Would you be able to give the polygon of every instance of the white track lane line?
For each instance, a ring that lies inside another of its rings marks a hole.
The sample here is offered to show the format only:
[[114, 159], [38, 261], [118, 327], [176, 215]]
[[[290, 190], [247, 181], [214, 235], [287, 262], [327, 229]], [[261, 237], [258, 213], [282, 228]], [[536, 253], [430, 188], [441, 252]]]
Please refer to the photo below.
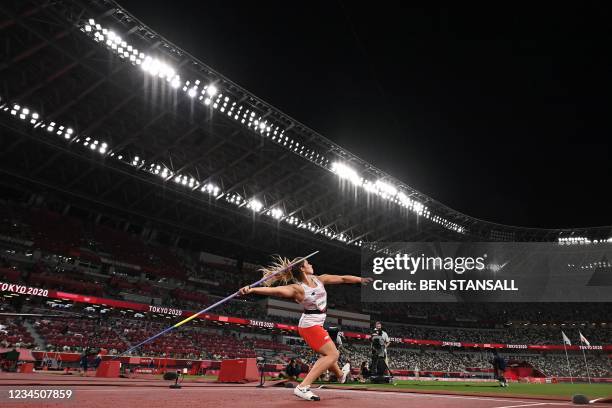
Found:
[[[381, 395], [398, 398], [411, 398], [415, 399], [426, 398], [440, 398], [453, 399], [474, 400], [503, 402], [507, 403], [510, 402], [523, 403], [525, 404], [499, 406], [490, 408], [499, 408], [522, 407], [544, 405], [551, 405], [560, 406], [573, 405], [569, 402], [560, 401], [538, 402], [523, 400], [517, 400], [511, 397], [503, 399], [499, 398], [491, 397], [463, 396], [459, 395], [431, 394], [390, 392], [355, 390], [348, 390], [324, 388], [320, 391], [326, 392], [330, 391], [333, 392], [337, 391], [343, 393], [363, 393]], [[124, 391], [142, 392], [153, 387], [139, 386], [127, 386], [101, 386], [94, 389], [78, 389], [78, 387], [73, 388], [75, 392], [99, 392], [106, 388], [116, 387]], [[232, 387], [216, 386], [215, 385], [203, 387], [185, 387], [181, 390], [204, 392], [209, 388], [220, 389], [237, 389], [241, 387]], [[265, 390], [285, 393], [289, 390], [281, 388], [268, 388]], [[154, 387], [162, 389], [166, 387]]]
[[[331, 389], [327, 388], [320, 391], [327, 392], [358, 393], [372, 395], [370, 394], [382, 395], [399, 398], [424, 398], [426, 397], [441, 398], [479, 400], [487, 401], [508, 402], [508, 399], [498, 399], [486, 397], [478, 397], [454, 395], [424, 394], [410, 393], [390, 392], [372, 391], [350, 390]], [[206, 386], [208, 387], [183, 387], [182, 390], [205, 392], [207, 388], [222, 389], [231, 389], [235, 390], [241, 387]], [[151, 389], [151, 387], [128, 386], [130, 387], [115, 386], [125, 391], [140, 392]], [[92, 388], [79, 390], [78, 387], [73, 387], [74, 390], [80, 392], [99, 392], [108, 387], [101, 386], [95, 389]], [[285, 393], [291, 390], [280, 388], [268, 388], [267, 391], [273, 391], [281, 393]], [[513, 400], [513, 402], [522, 403], [533, 403], [533, 401], [517, 400]], [[157, 389], [165, 389], [165, 387], [154, 387]]]
[[565, 403], [557, 404], [553, 402], [549, 403], [534, 403], [530, 404], [514, 405], [505, 406], [497, 407], [491, 407], [494, 408], [512, 408], [525, 407], [543, 405], [565, 405]]
[[[528, 404], [536, 404], [533, 400], [520, 400], [509, 397], [504, 399], [492, 397], [463, 396], [461, 395], [437, 394], [408, 393], [375, 391], [349, 390], [343, 390], [336, 388], [332, 389], [328, 388], [324, 388], [323, 391], [357, 392], [363, 393], [387, 395], [392, 394], [399, 395], [407, 397], [407, 396], [423, 398], [424, 397], [438, 398], [461, 399], [491, 401], [504, 402], [508, 403], [509, 401]], [[558, 401], [551, 401], [549, 402], [539, 402], [538, 404], [549, 404], [570, 405], [570, 402]]]

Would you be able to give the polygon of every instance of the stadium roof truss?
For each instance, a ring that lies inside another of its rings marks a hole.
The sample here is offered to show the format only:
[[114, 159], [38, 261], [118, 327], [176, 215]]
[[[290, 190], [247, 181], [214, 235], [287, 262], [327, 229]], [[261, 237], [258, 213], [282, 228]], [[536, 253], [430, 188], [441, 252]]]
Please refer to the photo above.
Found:
[[[3, 40], [2, 87], [0, 91], [0, 122], [2, 126], [0, 171], [23, 183], [43, 186], [81, 199], [189, 230], [259, 247], [285, 245], [292, 241], [297, 248], [321, 243], [346, 250], [349, 257], [363, 245], [385, 250], [384, 242], [420, 240], [553, 241], [562, 238], [608, 239], [610, 227], [557, 230], [521, 228], [488, 223], [452, 210], [385, 173], [337, 145], [252, 94], [148, 28], [113, 1], [77, 1], [9, 1], [0, 3], [0, 30]], [[276, 238], [270, 240], [270, 230], [274, 230]], [[249, 217], [258, 221], [255, 229]]]

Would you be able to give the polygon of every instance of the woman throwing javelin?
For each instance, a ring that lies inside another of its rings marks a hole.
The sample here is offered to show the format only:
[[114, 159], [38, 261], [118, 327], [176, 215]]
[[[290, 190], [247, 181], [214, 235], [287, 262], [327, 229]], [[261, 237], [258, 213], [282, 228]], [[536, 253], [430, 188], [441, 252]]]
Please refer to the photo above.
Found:
[[[295, 395], [303, 399], [319, 401], [319, 397], [310, 391], [311, 384], [323, 373], [328, 369], [333, 372], [341, 383], [345, 382], [351, 368], [347, 363], [341, 371], [337, 363], [340, 354], [335, 345], [327, 332], [323, 327], [326, 318], [327, 302], [327, 295], [324, 285], [329, 284], [358, 283], [366, 284], [371, 282], [372, 278], [364, 278], [348, 275], [327, 275], [315, 276], [312, 265], [306, 260], [286, 270], [265, 283], [268, 286], [278, 282], [281, 286], [251, 288], [247, 286], [240, 289], [240, 294], [256, 294], [273, 296], [292, 299], [301, 304], [304, 308], [298, 327], [299, 334], [310, 347], [321, 355], [302, 382], [294, 390]], [[265, 277], [290, 265], [291, 261], [285, 258], [276, 257], [272, 265], [262, 269]]]

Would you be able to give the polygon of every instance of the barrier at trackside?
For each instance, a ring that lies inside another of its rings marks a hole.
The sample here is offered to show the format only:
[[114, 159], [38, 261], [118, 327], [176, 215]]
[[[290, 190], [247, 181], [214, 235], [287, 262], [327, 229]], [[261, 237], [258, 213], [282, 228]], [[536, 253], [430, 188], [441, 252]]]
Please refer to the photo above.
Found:
[[[102, 370], [98, 376], [118, 377], [120, 367], [127, 369], [132, 373], [141, 374], [161, 374], [167, 371], [186, 368], [188, 373], [192, 375], [204, 375], [219, 376], [223, 361], [156, 357], [123, 356], [116, 359], [109, 355], [102, 355], [101, 368], [108, 362], [112, 362], [116, 364], [111, 371], [109, 367]], [[482, 374], [491, 372], [491, 368], [480, 368], [472, 367], [464, 372], [432, 371], [421, 370], [417, 373], [413, 370], [394, 369], [392, 373], [396, 379], [450, 381], [491, 381], [486, 379], [476, 378], [477, 373]], [[588, 382], [588, 378], [550, 377], [536, 377], [533, 372], [529, 373], [528, 369], [517, 373], [508, 372], [508, 377], [516, 381], [541, 383], [562, 382]], [[38, 368], [44, 357], [61, 360], [64, 364], [71, 363], [76, 367], [82, 355], [78, 353], [33, 351], [32, 355], [36, 361], [34, 366]], [[264, 367], [266, 377], [277, 377], [284, 368], [285, 364], [271, 364], [267, 363]], [[594, 383], [601, 383], [612, 384], [612, 378], [593, 378], [589, 380]], [[358, 368], [354, 366], [351, 371], [355, 375], [359, 374]], [[244, 378], [252, 378], [254, 374], [250, 376]], [[63, 367], [68, 370], [68, 365]], [[45, 366], [42, 370], [49, 369]], [[24, 370], [29, 370], [27, 366]]]
[[226, 359], [221, 362], [221, 367], [218, 378], [218, 382], [234, 383], [259, 381], [260, 375], [255, 358], [244, 358], [242, 359]]
[[96, 377], [114, 378], [118, 378], [120, 374], [121, 363], [118, 361], [114, 361], [102, 361], [96, 371]]

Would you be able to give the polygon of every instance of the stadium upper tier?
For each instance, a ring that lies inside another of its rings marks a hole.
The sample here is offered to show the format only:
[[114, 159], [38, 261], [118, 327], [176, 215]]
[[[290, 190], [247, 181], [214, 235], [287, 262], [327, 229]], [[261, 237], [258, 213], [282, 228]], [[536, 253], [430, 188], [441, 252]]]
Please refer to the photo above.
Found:
[[[320, 241], [333, 248], [344, 248], [346, 256], [329, 255], [326, 261], [340, 265], [362, 245], [385, 251], [384, 242], [425, 240], [542, 241], [590, 242], [610, 239], [611, 227], [558, 229], [521, 228], [490, 223], [454, 211], [359, 158], [249, 92], [146, 26], [115, 2], [106, 0], [76, 2], [8, 1], [0, 5], [0, 26], [6, 46], [2, 74], [0, 121], [3, 127], [0, 145], [3, 184], [22, 190], [43, 188], [109, 209], [147, 218], [184, 231], [214, 237], [229, 243], [277, 253], [279, 246], [296, 254]], [[252, 229], [253, 218], [263, 227]], [[276, 244], [270, 240], [270, 233], [279, 238]]]

